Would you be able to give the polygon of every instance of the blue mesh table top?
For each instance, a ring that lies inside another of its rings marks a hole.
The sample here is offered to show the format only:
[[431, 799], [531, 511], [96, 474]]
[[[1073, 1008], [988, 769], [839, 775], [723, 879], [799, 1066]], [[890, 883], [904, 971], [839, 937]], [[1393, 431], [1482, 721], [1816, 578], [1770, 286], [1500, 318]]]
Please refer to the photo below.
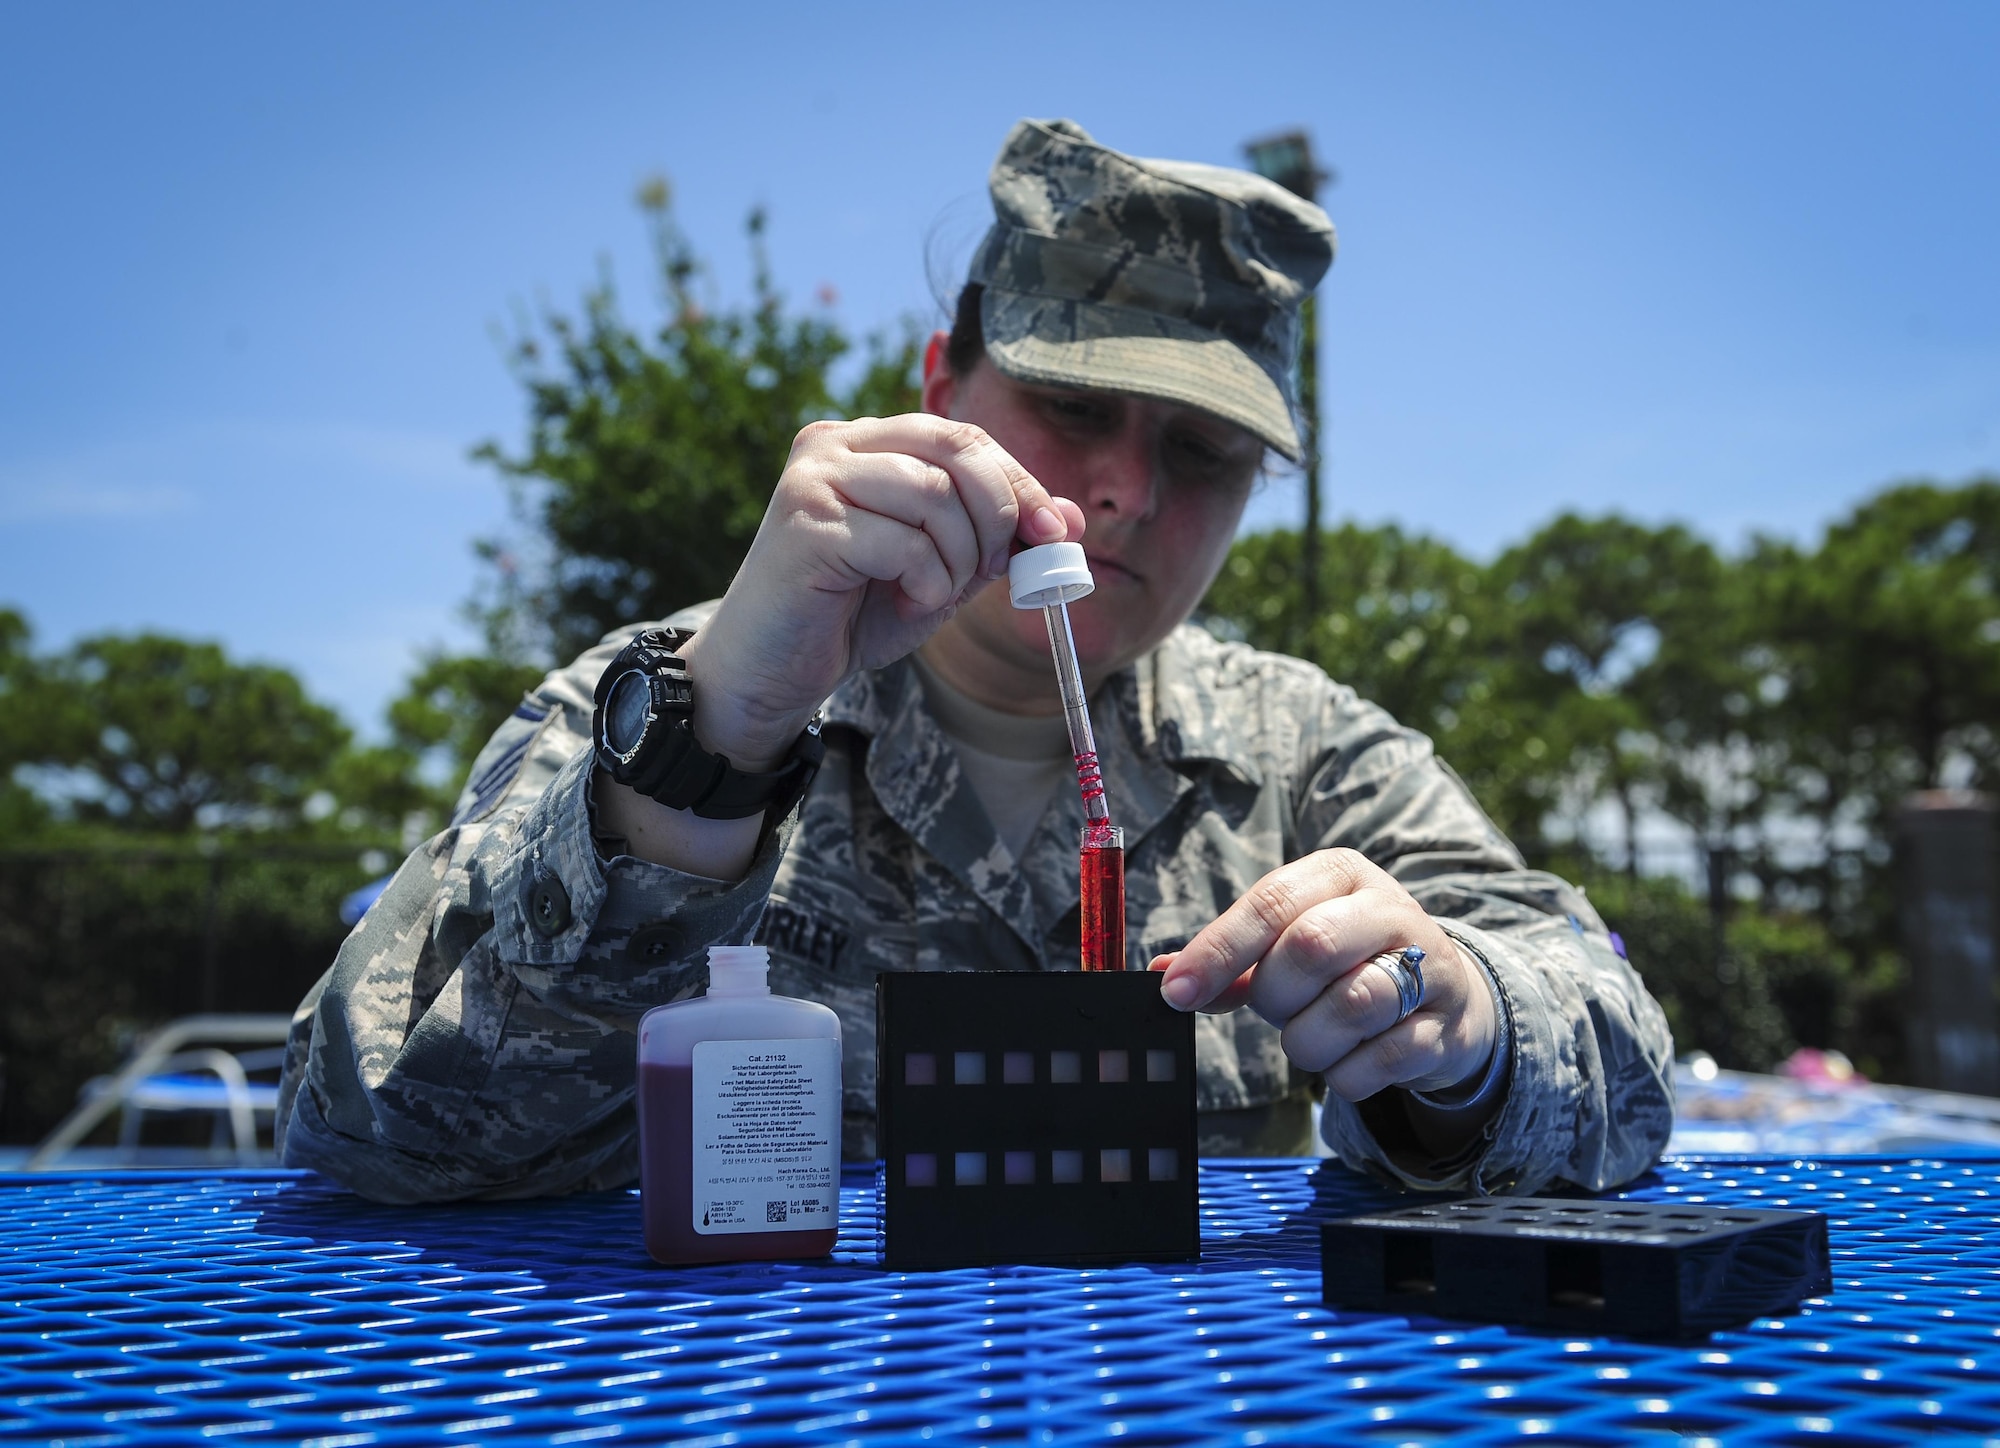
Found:
[[1928, 1158], [1670, 1159], [1622, 1196], [1816, 1210], [1830, 1217], [1835, 1291], [1794, 1314], [1676, 1346], [1333, 1310], [1320, 1305], [1317, 1222], [1397, 1199], [1337, 1166], [1300, 1161], [1203, 1164], [1203, 1259], [1180, 1265], [888, 1273], [878, 1266], [873, 1179], [849, 1176], [838, 1254], [820, 1263], [668, 1270], [644, 1258], [635, 1194], [436, 1208], [374, 1207], [304, 1173], [0, 1175], [0, 1441], [11, 1443], [311, 1442], [317, 1444], [629, 1440], [714, 1445], [819, 1442], [1479, 1444], [1539, 1434], [1564, 1443], [1906, 1444], [1916, 1439], [2000, 1444], [2000, 1158]]

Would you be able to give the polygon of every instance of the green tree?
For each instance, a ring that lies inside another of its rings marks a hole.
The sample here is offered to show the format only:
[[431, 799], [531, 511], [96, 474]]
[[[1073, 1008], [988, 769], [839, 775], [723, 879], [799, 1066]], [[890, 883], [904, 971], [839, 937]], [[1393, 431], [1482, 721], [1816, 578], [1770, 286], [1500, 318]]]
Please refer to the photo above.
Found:
[[0, 608], [0, 838], [17, 839], [32, 835], [46, 826], [49, 814], [46, 804], [30, 789], [15, 779], [17, 767], [33, 757], [36, 746], [27, 709], [22, 706], [22, 691], [33, 687], [33, 658], [29, 648], [32, 633], [25, 616], [13, 609]]
[[1286, 529], [1239, 538], [1202, 606], [1204, 622], [1233, 637], [1309, 659], [1413, 727], [1425, 730], [1500, 825], [1532, 848], [1561, 793], [1567, 752], [1558, 715], [1508, 678], [1507, 621], [1497, 615], [1488, 571], [1439, 540], [1389, 527], [1369, 528], [1348, 524], [1327, 531], [1322, 543], [1324, 612], [1311, 620], [1303, 615], [1299, 535]]
[[1955, 782], [1976, 786], [1992, 778], [2000, 755], [1993, 722], [2000, 717], [2000, 481], [1982, 479], [1954, 488], [1912, 483], [1879, 493], [1830, 528], [1808, 567], [1785, 570], [1774, 598], [1782, 637], [1808, 650], [1809, 663], [1799, 671], [1799, 696], [1820, 710], [1828, 724], [1838, 720], [1878, 741], [1876, 777], [1885, 783], [1933, 787]]
[[384, 842], [373, 816], [351, 817], [340, 772], [359, 755], [341, 721], [285, 670], [231, 660], [218, 646], [152, 634], [96, 637], [49, 654], [36, 654], [25, 618], [0, 609], [0, 805], [8, 824], [0, 843], [0, 1089], [0, 1129], [9, 1141], [35, 1140], [72, 1104], [83, 1080], [113, 1067], [130, 1033], [196, 1010], [288, 1010], [331, 959], [341, 934], [336, 903], [368, 878], [360, 859], [365, 847]]
[[1666, 719], [1707, 718], [1718, 685], [1713, 666], [1718, 635], [1728, 623], [1723, 590], [1727, 568], [1710, 545], [1680, 526], [1650, 527], [1616, 515], [1593, 519], [1565, 513], [1501, 556], [1490, 569], [1487, 620], [1497, 703], [1505, 713], [1540, 719], [1563, 752], [1548, 788], [1573, 834], [1600, 799], [1615, 801], [1623, 827], [1622, 864], [1630, 875], [1639, 872], [1638, 829], [1645, 810], [1659, 802], [1664, 763], [1658, 727]]
[[1624, 942], [1629, 959], [1665, 1013], [1679, 1051], [1708, 1050], [1724, 1067], [1764, 1071], [1788, 1054], [1795, 1043], [1774, 995], [1763, 957], [1753, 949], [1733, 949], [1724, 956], [1724, 968], [1718, 971], [1711, 939], [1712, 923], [1705, 903], [1672, 878], [1603, 873], [1588, 882], [1592, 904]]
[[1880, 492], [1829, 527], [1816, 549], [1760, 539], [1747, 565], [1758, 582], [1757, 609], [1768, 621], [1772, 658], [1762, 687], [1771, 717], [1766, 736], [1783, 742], [1782, 778], [1762, 803], [1765, 810], [1810, 824], [1818, 845], [1804, 863], [1775, 873], [1801, 903], [1823, 911], [1843, 937], [1884, 949], [1895, 941], [1890, 861], [1894, 811], [1910, 791], [1949, 786], [1994, 789], [2000, 762], [2000, 482], [1982, 477], [1956, 487], [1914, 482]]
[[383, 744], [348, 749], [332, 764], [326, 788], [339, 807], [346, 829], [368, 828], [409, 843], [432, 833], [444, 823], [481, 747], [542, 676], [541, 667], [489, 656], [428, 654], [387, 709], [389, 739]]
[[1256, 645], [1311, 659], [1337, 678], [1417, 727], [1450, 729], [1451, 711], [1463, 704], [1481, 570], [1441, 541], [1389, 527], [1371, 529], [1349, 524], [1328, 530], [1322, 542], [1324, 612], [1316, 619], [1304, 618], [1299, 534], [1287, 529], [1239, 538], [1202, 605], [1205, 622]]
[[486, 656], [433, 654], [427, 656], [388, 710], [388, 722], [395, 742], [415, 755], [433, 757], [455, 792], [492, 733], [541, 680], [541, 669]]
[[1349, 523], [1326, 531], [1321, 544], [1323, 612], [1315, 619], [1304, 615], [1300, 536], [1286, 529], [1240, 537], [1201, 605], [1202, 622], [1226, 636], [1307, 659], [1411, 726], [1425, 730], [1504, 828], [1537, 837], [1551, 749], [1537, 721], [1522, 718], [1497, 704], [1486, 628], [1485, 571], [1441, 541], [1388, 526], [1372, 529]]
[[19, 665], [4, 704], [17, 774], [23, 764], [37, 771], [42, 797], [75, 821], [134, 832], [184, 834], [200, 827], [271, 830], [293, 826], [332, 762], [348, 744], [349, 731], [333, 711], [310, 700], [296, 677], [277, 666], [233, 663], [217, 645], [150, 634], [93, 636], [58, 654]]
[[841, 390], [831, 375], [852, 344], [829, 319], [789, 314], [769, 274], [762, 241], [766, 218], [753, 211], [747, 227], [754, 262], [752, 299], [746, 308], [715, 310], [697, 296], [703, 266], [675, 221], [664, 179], [643, 185], [638, 199], [651, 233], [668, 314], [649, 336], [626, 322], [608, 276], [585, 298], [580, 318], [548, 311], [513, 342], [513, 361], [530, 399], [528, 446], [516, 455], [489, 441], [475, 455], [496, 465], [513, 485], [517, 512], [534, 535], [540, 565], [523, 569], [511, 551], [491, 541], [481, 549], [496, 571], [495, 595], [483, 609], [489, 633], [502, 657], [568, 658], [623, 622], [660, 616], [723, 592], [754, 535], [798, 429], [815, 418], [908, 412], [918, 404], [913, 373], [921, 343], [908, 328], [896, 343], [872, 339], [857, 380]]
[[1949, 785], [1979, 787], [1993, 781], [2000, 759], [2000, 535], [2000, 482], [1983, 479], [1955, 488], [1913, 483], [1879, 493], [1830, 528], [1811, 554], [1766, 541], [1754, 561], [1767, 581], [1763, 599], [1786, 657], [1785, 693], [1793, 729], [1818, 743], [1799, 763], [1817, 777], [1826, 803], [1860, 801], [1870, 822], [1881, 822], [1906, 792]]
[[1590, 900], [1625, 943], [1631, 962], [1666, 1013], [1679, 1051], [1708, 1050], [1724, 1067], [1766, 1072], [1799, 1046], [1841, 1049], [1871, 1078], [1896, 1079], [1904, 1052], [1898, 1009], [1904, 974], [1896, 954], [1843, 941], [1817, 916], [1774, 908], [1745, 908], [1728, 921], [1721, 970], [1715, 968], [1708, 906], [1675, 879], [1599, 873], [1588, 877]]

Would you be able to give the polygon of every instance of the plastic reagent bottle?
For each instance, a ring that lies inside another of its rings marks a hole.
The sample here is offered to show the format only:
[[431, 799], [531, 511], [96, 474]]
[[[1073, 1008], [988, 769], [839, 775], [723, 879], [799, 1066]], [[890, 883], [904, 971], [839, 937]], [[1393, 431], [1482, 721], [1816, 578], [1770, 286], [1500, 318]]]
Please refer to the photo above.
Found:
[[1067, 541], [1023, 550], [1010, 561], [1011, 600], [1017, 609], [1042, 608], [1075, 760], [1086, 821], [1080, 839], [1080, 896], [1081, 968], [1086, 971], [1121, 971], [1126, 968], [1123, 831], [1112, 824], [1066, 605], [1095, 591], [1082, 545]]
[[822, 1004], [771, 994], [768, 982], [769, 952], [762, 946], [710, 946], [707, 994], [649, 1010], [640, 1022], [638, 1037], [638, 1109], [644, 1242], [652, 1258], [666, 1264], [819, 1257], [832, 1251], [837, 1231], [842, 1109], [841, 1031], [837, 1013]]

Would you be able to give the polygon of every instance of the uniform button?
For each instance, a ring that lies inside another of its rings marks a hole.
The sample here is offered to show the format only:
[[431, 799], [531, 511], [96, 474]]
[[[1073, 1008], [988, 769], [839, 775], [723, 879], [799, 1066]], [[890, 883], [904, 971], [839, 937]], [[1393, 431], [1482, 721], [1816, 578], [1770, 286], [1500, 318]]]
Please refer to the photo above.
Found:
[[628, 960], [641, 965], [659, 964], [685, 953], [688, 947], [686, 932], [679, 926], [666, 922], [655, 922], [639, 927], [628, 939], [624, 948], [624, 955]]
[[553, 875], [543, 874], [534, 879], [529, 892], [529, 920], [536, 932], [546, 938], [554, 938], [571, 923], [572, 911], [570, 899], [559, 878]]

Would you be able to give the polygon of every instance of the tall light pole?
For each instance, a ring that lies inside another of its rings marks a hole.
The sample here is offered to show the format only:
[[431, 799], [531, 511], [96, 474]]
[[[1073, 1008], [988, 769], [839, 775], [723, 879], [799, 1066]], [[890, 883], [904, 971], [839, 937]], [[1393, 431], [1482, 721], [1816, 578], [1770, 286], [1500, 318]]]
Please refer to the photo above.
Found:
[[[1317, 295], [1310, 295], [1302, 307], [1299, 403], [1305, 429], [1304, 448], [1305, 512], [1301, 559], [1304, 629], [1308, 635], [1320, 614], [1320, 546], [1321, 542], [1320, 417], [1317, 381]], [[1253, 170], [1304, 199], [1316, 202], [1321, 188], [1337, 183], [1337, 175], [1315, 163], [1308, 132], [1296, 129], [1253, 140], [1244, 146]]]

